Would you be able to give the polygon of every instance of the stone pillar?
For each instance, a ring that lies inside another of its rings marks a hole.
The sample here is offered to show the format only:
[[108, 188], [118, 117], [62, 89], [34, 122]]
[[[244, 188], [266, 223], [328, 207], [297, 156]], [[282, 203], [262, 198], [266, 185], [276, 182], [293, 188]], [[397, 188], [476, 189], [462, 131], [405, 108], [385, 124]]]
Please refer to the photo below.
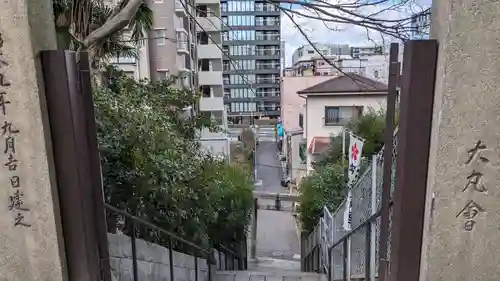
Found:
[[52, 281], [65, 280], [65, 262], [57, 194], [52, 158], [50, 136], [39, 54], [40, 50], [56, 50], [56, 37], [52, 11], [52, 2], [48, 0], [2, 0], [0, 4], [0, 132], [1, 141], [0, 196], [0, 279], [16, 281], [50, 280]]
[[433, 0], [431, 37], [438, 40], [439, 46], [431, 140], [427, 186], [426, 213], [423, 241], [420, 280], [436, 281], [445, 280], [473, 280], [477, 281], [500, 280], [500, 90], [500, 16], [500, 5], [499, 1], [457, 0]]

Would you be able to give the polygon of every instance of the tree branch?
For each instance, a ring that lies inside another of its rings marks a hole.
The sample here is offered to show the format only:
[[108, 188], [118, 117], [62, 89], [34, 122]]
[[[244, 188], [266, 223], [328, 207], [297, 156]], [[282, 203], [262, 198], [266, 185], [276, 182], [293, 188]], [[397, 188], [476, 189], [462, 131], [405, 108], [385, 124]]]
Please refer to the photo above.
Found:
[[82, 42], [82, 47], [86, 49], [93, 45], [100, 40], [106, 38], [112, 34], [126, 27], [132, 19], [140, 7], [144, 0], [129, 0], [127, 4], [113, 17], [106, 21], [105, 24], [89, 34]]

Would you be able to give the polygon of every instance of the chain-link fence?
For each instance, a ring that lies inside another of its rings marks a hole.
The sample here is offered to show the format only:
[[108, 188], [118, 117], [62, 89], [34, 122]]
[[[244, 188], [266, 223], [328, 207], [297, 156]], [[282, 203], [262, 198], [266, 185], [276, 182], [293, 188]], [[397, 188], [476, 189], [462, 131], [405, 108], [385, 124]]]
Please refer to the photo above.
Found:
[[[311, 269], [306, 260], [305, 270], [327, 273], [330, 281], [351, 280], [360, 280], [365, 279], [374, 280], [377, 276], [379, 261], [380, 225], [380, 216], [383, 176], [383, 156], [381, 151], [378, 155], [373, 155], [357, 182], [353, 186], [350, 191], [352, 195], [351, 200], [351, 225], [347, 224], [349, 213], [348, 203], [347, 199], [332, 213], [324, 206], [323, 215], [314, 231], [309, 235], [305, 242], [305, 259], [315, 259]], [[397, 143], [397, 130], [393, 142], [391, 186], [391, 198], [394, 191]], [[390, 239], [392, 208], [389, 208], [388, 258], [390, 256]]]

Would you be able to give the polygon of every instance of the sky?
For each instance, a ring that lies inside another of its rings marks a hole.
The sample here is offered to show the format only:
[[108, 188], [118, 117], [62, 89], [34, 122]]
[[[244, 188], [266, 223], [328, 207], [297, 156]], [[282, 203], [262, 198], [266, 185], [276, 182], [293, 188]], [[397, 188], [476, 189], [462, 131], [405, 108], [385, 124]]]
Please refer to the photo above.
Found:
[[[308, 36], [311, 41], [316, 43], [337, 44], [348, 44], [352, 46], [373, 46], [377, 43], [382, 43], [382, 37], [378, 31], [371, 31], [367, 37], [367, 29], [350, 24], [325, 23], [321, 20], [309, 19], [294, 14], [293, 18], [301, 27]], [[282, 38], [285, 43], [286, 65], [290, 67], [292, 55], [295, 49], [301, 46], [308, 44], [300, 32], [286, 14], [282, 13]], [[413, 4], [406, 5], [396, 11], [390, 10], [380, 15], [385, 19], [397, 19], [404, 18], [423, 9], [430, 7], [432, 0], [412, 0]], [[387, 4], [383, 5], [373, 6], [361, 12], [366, 15], [379, 11], [392, 4]], [[307, 11], [299, 5], [295, 5], [291, 8], [305, 14], [317, 15], [310, 11]], [[352, 3], [354, 0], [326, 0], [333, 4], [337, 4], [343, 2]], [[340, 13], [332, 8], [327, 11], [334, 14]], [[281, 4], [286, 8], [290, 8], [290, 4]], [[328, 28], [338, 29], [341, 31], [333, 31]], [[403, 0], [391, 0], [395, 3]], [[384, 40], [389, 40], [388, 36], [384, 36]], [[314, 0], [302, 0], [311, 2]], [[373, 41], [369, 40], [370, 37]]]

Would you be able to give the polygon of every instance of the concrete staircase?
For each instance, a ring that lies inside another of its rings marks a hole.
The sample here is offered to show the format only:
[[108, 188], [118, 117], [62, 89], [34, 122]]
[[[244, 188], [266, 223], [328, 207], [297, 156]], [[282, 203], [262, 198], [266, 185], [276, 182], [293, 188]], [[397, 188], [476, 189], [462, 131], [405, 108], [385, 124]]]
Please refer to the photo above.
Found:
[[320, 274], [307, 272], [293, 271], [286, 271], [275, 270], [266, 272], [256, 271], [217, 271], [215, 275], [214, 281], [326, 281], [327, 279], [324, 274]]

